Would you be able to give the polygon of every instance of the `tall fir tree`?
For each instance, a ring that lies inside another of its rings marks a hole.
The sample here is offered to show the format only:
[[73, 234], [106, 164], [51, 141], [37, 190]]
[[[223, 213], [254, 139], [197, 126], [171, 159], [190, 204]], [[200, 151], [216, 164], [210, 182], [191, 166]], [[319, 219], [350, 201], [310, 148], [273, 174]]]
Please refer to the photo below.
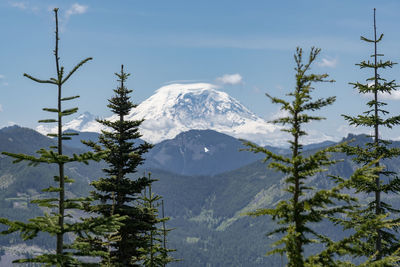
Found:
[[[110, 130], [103, 130], [99, 138], [98, 143], [90, 142], [84, 142], [89, 146], [93, 148], [96, 153], [105, 153], [104, 161], [108, 164], [108, 168], [102, 169], [108, 176], [92, 183], [96, 190], [92, 192], [93, 197], [99, 201], [98, 205], [94, 206], [91, 210], [106, 218], [115, 214], [127, 217], [122, 222], [124, 224], [117, 233], [107, 236], [109, 246], [110, 246], [111, 259], [103, 259], [103, 261], [110, 261], [112, 266], [139, 266], [138, 262], [143, 253], [140, 248], [147, 248], [149, 245], [148, 239], [145, 237], [145, 233], [154, 229], [154, 226], [157, 221], [153, 214], [145, 210], [140, 207], [138, 201], [144, 189], [153, 182], [145, 177], [141, 177], [137, 179], [129, 178], [128, 175], [135, 173], [139, 165], [143, 163], [143, 154], [147, 152], [153, 145], [145, 142], [139, 144], [139, 139], [141, 135], [138, 128], [144, 120], [125, 120], [125, 116], [129, 114], [132, 109], [136, 107], [130, 100], [129, 94], [133, 91], [129, 90], [125, 87], [125, 82], [130, 74], [125, 73], [122, 64], [120, 73], [115, 73], [118, 78], [119, 86], [114, 90], [115, 96], [110, 99], [108, 106], [115, 115], [116, 121], [104, 120], [96, 120]], [[104, 251], [109, 248], [103, 247]]]
[[27, 222], [11, 221], [5, 218], [0, 218], [0, 223], [7, 225], [8, 229], [1, 234], [8, 234], [19, 231], [24, 240], [35, 238], [41, 231], [56, 237], [56, 246], [52, 252], [30, 258], [21, 259], [14, 262], [25, 262], [42, 263], [48, 266], [74, 266], [97, 265], [83, 262], [76, 256], [99, 256], [105, 253], [95, 250], [81, 250], [84, 246], [79, 242], [73, 242], [64, 240], [66, 235], [84, 236], [89, 233], [97, 235], [103, 235], [109, 232], [118, 231], [120, 224], [115, 216], [108, 218], [72, 218], [77, 210], [82, 211], [90, 199], [86, 198], [66, 198], [66, 186], [75, 181], [65, 175], [65, 165], [75, 162], [81, 162], [87, 164], [91, 160], [99, 161], [102, 155], [89, 152], [77, 155], [68, 156], [63, 153], [63, 141], [70, 139], [74, 133], [64, 133], [62, 119], [66, 116], [76, 113], [78, 108], [63, 109], [63, 103], [77, 98], [80, 96], [62, 97], [63, 86], [78, 69], [93, 58], [86, 58], [79, 63], [66, 75], [60, 63], [59, 51], [58, 8], [54, 8], [56, 28], [55, 33], [55, 47], [54, 51], [56, 70], [56, 77], [45, 80], [39, 79], [25, 73], [24, 76], [38, 83], [55, 85], [57, 89], [57, 108], [43, 108], [43, 110], [56, 115], [56, 119], [46, 119], [38, 122], [43, 123], [57, 123], [57, 133], [47, 135], [57, 140], [57, 145], [49, 149], [41, 148], [35, 156], [29, 155], [4, 152], [2, 153], [13, 158], [15, 163], [26, 161], [31, 165], [35, 165], [44, 163], [57, 165], [59, 173], [54, 178], [56, 185], [52, 185], [43, 190], [42, 198], [30, 201], [51, 212], [31, 219]]
[[[374, 98], [367, 102], [367, 110], [361, 115], [353, 116], [343, 115], [350, 125], [368, 127], [374, 132], [370, 136], [373, 140], [362, 146], [345, 146], [344, 151], [349, 155], [354, 156], [353, 159], [356, 163], [365, 165], [373, 161], [377, 169], [374, 179], [370, 179], [355, 181], [352, 185], [356, 192], [363, 195], [374, 194], [374, 200], [368, 203], [366, 207], [364, 206], [348, 215], [351, 220], [341, 222], [346, 228], [361, 229], [366, 225], [368, 230], [364, 237], [357, 242], [352, 250], [352, 254], [356, 256], [367, 256], [379, 260], [393, 253], [400, 248], [398, 235], [396, 234], [400, 221], [397, 216], [393, 217], [400, 212], [390, 204], [384, 201], [385, 197], [391, 194], [398, 194], [400, 191], [400, 180], [395, 172], [388, 169], [384, 163], [384, 161], [400, 156], [400, 149], [396, 148], [390, 147], [391, 142], [381, 138], [381, 129], [385, 127], [390, 129], [395, 126], [400, 124], [400, 116], [389, 116], [389, 112], [383, 108], [388, 104], [382, 101], [380, 94], [384, 93], [389, 94], [393, 93], [398, 87], [394, 80], [387, 80], [380, 75], [380, 71], [388, 68], [392, 68], [396, 63], [389, 60], [385, 61], [378, 58], [385, 55], [378, 53], [377, 45], [382, 41], [383, 33], [377, 39], [376, 22], [376, 11], [374, 8], [374, 36], [372, 40], [361, 36], [361, 40], [373, 45], [375, 51], [371, 56], [373, 60], [362, 61], [357, 65], [362, 69], [367, 69], [372, 70], [373, 76], [367, 79], [365, 83], [356, 82], [351, 84], [358, 90], [360, 94], [371, 94]], [[372, 225], [371, 221], [376, 221]]]
[[266, 155], [265, 161], [271, 160], [268, 166], [285, 174], [285, 190], [290, 198], [279, 201], [275, 208], [261, 209], [248, 214], [254, 216], [269, 215], [281, 226], [269, 234], [278, 233], [284, 235], [274, 243], [274, 249], [267, 253], [268, 255], [277, 253], [286, 255], [289, 267], [317, 266], [330, 266], [334, 264], [334, 260], [329, 253], [316, 257], [305, 257], [304, 252], [305, 247], [313, 243], [324, 243], [328, 244], [332, 242], [329, 238], [320, 233], [315, 232], [310, 225], [320, 222], [326, 218], [344, 210], [345, 206], [337, 207], [334, 201], [351, 201], [350, 197], [340, 192], [340, 186], [325, 190], [318, 190], [309, 185], [309, 178], [323, 171], [330, 165], [335, 164], [336, 160], [331, 160], [329, 152], [336, 151], [336, 147], [327, 148], [310, 155], [305, 155], [302, 150], [301, 138], [308, 134], [304, 131], [304, 124], [324, 119], [323, 117], [308, 115], [312, 112], [334, 103], [336, 97], [321, 98], [313, 101], [311, 93], [314, 89], [313, 84], [320, 82], [334, 82], [328, 79], [328, 74], [308, 74], [321, 49], [311, 48], [307, 63], [303, 63], [303, 52], [302, 48], [298, 48], [294, 57], [296, 64], [296, 85], [294, 90], [287, 95], [293, 99], [291, 102], [267, 94], [273, 103], [281, 105], [281, 109], [290, 115], [274, 120], [273, 123], [281, 124], [288, 127], [281, 130], [289, 133], [293, 139], [289, 141], [292, 156], [278, 155], [265, 148], [250, 142], [245, 142], [249, 150], [258, 153], [262, 153]]

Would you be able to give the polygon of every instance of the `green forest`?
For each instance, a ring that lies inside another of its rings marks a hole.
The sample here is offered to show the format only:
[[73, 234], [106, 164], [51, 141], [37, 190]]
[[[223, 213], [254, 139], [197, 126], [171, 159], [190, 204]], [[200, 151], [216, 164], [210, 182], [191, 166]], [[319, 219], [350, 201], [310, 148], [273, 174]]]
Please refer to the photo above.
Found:
[[[304, 49], [297, 46], [294, 55], [294, 73], [289, 73], [295, 86], [287, 95], [266, 94], [266, 101], [276, 104], [285, 115], [271, 121], [290, 136], [289, 146], [285, 148], [262, 146], [247, 140], [230, 140], [239, 147], [236, 152], [251, 158], [251, 163], [234, 170], [211, 175], [196, 175], [191, 177], [155, 168], [145, 168], [148, 154], [158, 146], [141, 140], [140, 126], [145, 121], [125, 119], [138, 106], [131, 99], [134, 90], [129, 89], [130, 73], [126, 72], [123, 62], [115, 75], [116, 88], [111, 91], [107, 107], [116, 120], [96, 119], [104, 128], [97, 138], [69, 144], [81, 138], [78, 133], [63, 129], [67, 117], [79, 112], [77, 107], [71, 105], [80, 95], [65, 93], [64, 86], [82, 68], [90, 68], [92, 57], [85, 58], [68, 71], [62, 64], [58, 8], [54, 8], [54, 78], [43, 79], [24, 73], [24, 77], [35, 83], [53, 88], [58, 93], [52, 107], [42, 108], [49, 115], [38, 122], [57, 126], [57, 132], [47, 134], [48, 138], [25, 128], [11, 127], [0, 130], [1, 157], [0, 162], [0, 244], [3, 257], [13, 247], [20, 251], [12, 261], [17, 266], [280, 266], [296, 267], [353, 266], [377, 267], [400, 266], [399, 206], [400, 178], [400, 142], [382, 139], [382, 129], [389, 130], [400, 124], [400, 115], [387, 112], [385, 99], [380, 98], [381, 93], [392, 93], [399, 87], [395, 80], [385, 79], [385, 70], [395, 67], [396, 63], [385, 59], [379, 45], [386, 39], [376, 29], [376, 12], [374, 8], [371, 37], [361, 37], [360, 45], [367, 45], [372, 53], [354, 65], [355, 71], [365, 72], [369, 77], [364, 81], [351, 81], [351, 85], [360, 94], [373, 95], [356, 117], [341, 113], [350, 126], [369, 128], [371, 135], [350, 135], [339, 142], [319, 145], [315, 147], [305, 145], [301, 139], [308, 134], [307, 125], [325, 120], [320, 111], [338, 101], [335, 96], [318, 98], [314, 95], [322, 83], [329, 84], [336, 82], [326, 73], [313, 73], [312, 68], [321, 54], [321, 48]], [[209, 139], [228, 140], [227, 137], [217, 137], [217, 133], [194, 131], [186, 135], [207, 135]], [[22, 245], [37, 249], [25, 250]]]

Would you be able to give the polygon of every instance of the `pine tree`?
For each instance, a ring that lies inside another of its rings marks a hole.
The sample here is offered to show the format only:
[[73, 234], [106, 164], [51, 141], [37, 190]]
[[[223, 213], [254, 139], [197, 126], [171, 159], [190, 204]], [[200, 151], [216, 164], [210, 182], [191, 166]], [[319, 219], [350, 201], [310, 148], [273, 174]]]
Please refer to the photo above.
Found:
[[135, 259], [139, 259], [143, 253], [140, 249], [149, 247], [148, 241], [145, 237], [145, 233], [154, 229], [154, 225], [157, 221], [150, 212], [146, 212], [138, 206], [138, 201], [144, 189], [153, 182], [145, 177], [141, 177], [137, 179], [132, 179], [127, 176], [136, 172], [139, 165], [143, 163], [143, 155], [153, 146], [146, 142], [139, 144], [138, 143], [141, 136], [138, 128], [144, 120], [125, 120], [124, 117], [130, 113], [131, 109], [137, 107], [130, 100], [129, 94], [133, 91], [129, 90], [125, 87], [125, 82], [130, 74], [125, 73], [122, 64], [120, 73], [115, 73], [118, 78], [119, 86], [114, 90], [115, 96], [110, 99], [108, 106], [115, 115], [116, 121], [102, 120], [96, 120], [110, 130], [103, 130], [98, 143], [90, 142], [84, 142], [89, 146], [93, 148], [97, 153], [105, 153], [104, 161], [108, 164], [108, 168], [102, 169], [108, 176], [92, 183], [96, 190], [92, 192], [93, 197], [101, 202], [90, 210], [105, 218], [115, 215], [125, 216], [123, 224], [118, 233], [107, 236], [108, 243], [111, 248], [103, 247], [104, 250], [109, 250], [111, 255], [110, 259], [103, 259], [103, 262], [110, 261], [112, 266], [139, 266]]
[[66, 242], [64, 238], [66, 234], [72, 234], [78, 237], [91, 233], [97, 235], [103, 235], [108, 232], [112, 232], [117, 231], [120, 225], [116, 216], [108, 218], [77, 218], [69, 219], [74, 216], [74, 211], [82, 211], [90, 200], [87, 198], [67, 198], [66, 193], [66, 186], [75, 181], [65, 175], [65, 165], [75, 162], [80, 162], [88, 164], [89, 160], [94, 160], [99, 161], [102, 155], [89, 152], [77, 155], [77, 154], [70, 156], [63, 154], [63, 141], [71, 138], [72, 133], [67, 133], [63, 132], [63, 128], [62, 119], [66, 116], [76, 113], [78, 108], [63, 109], [63, 103], [77, 98], [80, 96], [62, 97], [63, 86], [75, 72], [84, 64], [93, 58], [87, 58], [83, 60], [78, 64], [65, 76], [64, 67], [60, 66], [59, 47], [58, 16], [58, 9], [54, 8], [56, 28], [55, 33], [55, 48], [54, 52], [56, 67], [56, 77], [45, 80], [39, 79], [25, 73], [24, 76], [38, 83], [55, 85], [58, 91], [56, 108], [44, 108], [43, 110], [56, 115], [56, 119], [47, 119], [38, 121], [42, 123], [57, 123], [58, 127], [58, 132], [54, 134], [48, 134], [48, 136], [53, 137], [57, 140], [57, 145], [48, 149], [43, 148], [37, 151], [37, 156], [4, 152], [2, 153], [13, 158], [15, 163], [26, 161], [31, 165], [36, 165], [44, 163], [49, 164], [55, 164], [58, 168], [59, 173], [54, 178], [55, 184], [43, 190], [42, 198], [30, 202], [52, 211], [49, 213], [45, 211], [43, 216], [39, 216], [31, 219], [27, 222], [10, 221], [5, 218], [0, 218], [0, 223], [7, 225], [8, 229], [2, 232], [2, 234], [9, 234], [15, 232], [21, 232], [21, 237], [25, 240], [35, 238], [40, 232], [44, 232], [56, 237], [56, 246], [53, 253], [49, 253], [26, 259], [21, 259], [14, 262], [26, 262], [43, 263], [47, 266], [66, 266], [85, 265], [85, 263], [80, 261], [78, 256], [95, 256], [102, 255], [102, 251], [90, 251], [80, 250], [85, 247], [79, 242]]
[[274, 243], [274, 248], [267, 255], [278, 253], [282, 255], [286, 254], [289, 267], [318, 266], [332, 266], [334, 260], [329, 253], [319, 257], [304, 257], [304, 250], [306, 246], [315, 242], [328, 244], [332, 242], [329, 238], [311, 229], [311, 224], [320, 222], [327, 217], [344, 210], [346, 206], [340, 207], [335, 206], [335, 201], [348, 201], [352, 199], [347, 195], [340, 193], [340, 186], [325, 190], [317, 190], [309, 185], [309, 178], [325, 170], [325, 168], [337, 162], [330, 159], [329, 152], [337, 151], [336, 147], [327, 148], [310, 155], [305, 155], [302, 151], [301, 137], [307, 135], [303, 125], [314, 121], [325, 119], [321, 117], [309, 115], [310, 111], [315, 111], [332, 104], [336, 97], [331, 97], [312, 100], [311, 93], [314, 89], [313, 84], [319, 82], [334, 82], [328, 79], [328, 74], [307, 74], [321, 49], [311, 48], [307, 63], [303, 63], [303, 51], [298, 47], [295, 55], [296, 69], [296, 85], [294, 91], [287, 95], [293, 99], [291, 102], [267, 94], [273, 103], [281, 104], [281, 110], [286, 111], [289, 115], [273, 121], [284, 126], [290, 126], [281, 130], [288, 133], [293, 137], [290, 141], [291, 156], [284, 156], [276, 154], [251, 142], [245, 142], [249, 150], [258, 153], [262, 153], [266, 155], [265, 161], [271, 160], [268, 166], [285, 174], [284, 182], [286, 186], [285, 190], [291, 198], [282, 200], [273, 208], [257, 210], [248, 214], [254, 216], [269, 215], [281, 226], [269, 234], [279, 233], [283, 235], [281, 239]]
[[[383, 161], [400, 156], [400, 149], [390, 147], [391, 142], [381, 138], [381, 128], [385, 127], [390, 129], [400, 123], [400, 116], [388, 116], [389, 112], [382, 108], [388, 104], [380, 99], [380, 94], [385, 93], [392, 94], [398, 87], [394, 80], [388, 81], [380, 75], [380, 71], [387, 68], [392, 68], [396, 63], [389, 60], [385, 61], [378, 58], [384, 56], [378, 52], [377, 45], [382, 41], [383, 33], [377, 39], [376, 26], [376, 11], [374, 8], [374, 39], [368, 39], [361, 36], [361, 40], [374, 45], [373, 61], [363, 61], [357, 64], [361, 69], [369, 69], [373, 71], [373, 76], [367, 79], [365, 83], [356, 82], [351, 84], [358, 90], [360, 94], [371, 94], [374, 98], [366, 103], [368, 108], [362, 115], [354, 116], [343, 115], [350, 125], [369, 127], [373, 130], [373, 134], [368, 136], [373, 139], [364, 146], [345, 146], [344, 151], [349, 155], [354, 156], [353, 159], [356, 163], [363, 165], [373, 162], [377, 168], [374, 179], [367, 179], [356, 181], [351, 185], [356, 191], [363, 196], [373, 193], [375, 197], [367, 206], [362, 207], [356, 211], [347, 215], [352, 220], [340, 222], [346, 227], [365, 230], [364, 237], [355, 243], [351, 253], [356, 256], [363, 256], [372, 257], [376, 260], [380, 260], [386, 256], [391, 255], [400, 248], [399, 239], [395, 232], [397, 231], [400, 220], [393, 218], [394, 214], [398, 214], [399, 210], [392, 207], [392, 205], [384, 201], [383, 197], [392, 194], [398, 194], [400, 191], [400, 180], [397, 175], [386, 167]], [[376, 223], [371, 224], [372, 220]]]
[[[167, 264], [176, 260], [169, 255], [172, 252], [177, 250], [167, 248], [167, 240], [166, 242], [167, 233], [173, 229], [167, 229], [165, 225], [169, 218], [164, 216], [164, 203], [161, 196], [155, 195], [152, 191], [151, 183], [143, 193], [143, 195], [141, 199], [143, 208], [146, 212], [150, 212], [156, 219], [156, 223], [158, 227], [149, 231], [146, 236], [149, 241], [150, 245], [147, 249], [142, 247], [141, 251], [145, 254], [138, 260], [141, 260], [143, 265], [147, 267], [162, 267], [167, 265]], [[162, 210], [161, 219], [159, 216], [159, 208], [161, 206]], [[149, 173], [148, 178], [151, 182], [151, 173]]]

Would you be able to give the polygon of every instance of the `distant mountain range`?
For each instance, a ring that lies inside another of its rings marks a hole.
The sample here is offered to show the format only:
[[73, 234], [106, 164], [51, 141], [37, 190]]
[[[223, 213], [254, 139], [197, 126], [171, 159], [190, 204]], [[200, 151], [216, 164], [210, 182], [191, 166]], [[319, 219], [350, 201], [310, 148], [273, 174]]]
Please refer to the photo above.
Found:
[[[241, 141], [228, 135], [211, 130], [191, 130], [178, 134], [175, 138], [162, 141], [154, 146], [145, 156], [146, 160], [142, 168], [159, 169], [183, 175], [213, 175], [233, 170], [254, 162], [263, 158], [263, 155], [246, 151], [242, 151], [246, 148]], [[79, 136], [73, 136], [71, 140], [65, 142], [66, 146], [87, 150], [88, 149], [80, 140], [88, 140], [97, 141], [99, 133], [90, 132], [79, 132], [72, 130], [67, 131], [79, 133]], [[325, 141], [317, 144], [304, 145], [304, 150], [308, 150], [326, 146], [335, 143], [331, 141]], [[270, 146], [266, 146], [269, 150], [282, 154], [289, 153], [288, 148], [283, 148]], [[140, 140], [139, 143], [144, 142]]]
[[[216, 85], [205, 83], [197, 83], [193, 84], [172, 84], [160, 88], [150, 97], [138, 105], [125, 119], [132, 120], [145, 119], [140, 130], [144, 140], [155, 144], [175, 137], [179, 134], [191, 130], [213, 130], [237, 138], [245, 139], [261, 145], [282, 146], [287, 146], [287, 135], [280, 131], [280, 127], [267, 122], [253, 113], [238, 101], [225, 92], [218, 90]], [[64, 124], [64, 129], [70, 129], [82, 132], [101, 132], [102, 126], [95, 121], [96, 116], [86, 112]], [[313, 135], [305, 138], [305, 143], [321, 142], [335, 138], [318, 132]], [[35, 129], [42, 133], [54, 132], [56, 128], [46, 125], [40, 125]], [[112, 116], [106, 119], [115, 120], [116, 116]]]
[[[242, 146], [240, 141], [224, 134], [209, 130], [193, 130], [179, 134], [173, 139], [164, 141], [156, 145], [146, 156], [146, 163], [141, 166], [136, 176], [150, 171], [156, 180], [153, 191], [163, 196], [167, 215], [172, 217], [167, 226], [175, 228], [170, 234], [168, 240], [169, 247], [178, 249], [174, 257], [185, 259], [170, 266], [209, 266], [279, 266], [280, 258], [275, 256], [269, 257], [263, 256], [273, 240], [265, 237], [265, 233], [273, 229], [274, 225], [268, 217], [252, 218], [242, 215], [247, 211], [262, 207], [269, 207], [281, 199], [284, 195], [282, 180], [282, 174], [271, 171], [259, 160], [261, 156], [239, 151]], [[40, 165], [36, 167], [30, 167], [23, 163], [13, 165], [10, 158], [0, 155], [0, 215], [8, 218], [25, 220], [42, 212], [36, 205], [29, 204], [29, 200], [37, 198], [41, 189], [49, 185], [56, 170], [48, 165]], [[38, 148], [53, 146], [55, 141], [30, 129], [14, 126], [0, 129], [0, 151], [19, 152], [33, 154]], [[105, 167], [104, 163], [91, 163], [87, 166], [83, 164], [66, 164], [66, 174], [77, 181], [67, 189], [71, 196], [85, 196], [91, 189], [89, 182], [104, 176], [101, 169]], [[0, 245], [5, 251], [7, 260], [20, 250], [33, 251], [51, 246], [52, 239], [43, 235], [32, 241], [22, 242], [15, 234], [13, 236], [0, 236]], [[335, 158], [343, 158], [344, 161], [330, 168], [329, 174], [347, 177], [357, 167], [349, 159], [338, 153]], [[323, 173], [309, 179], [311, 185], [325, 189], [331, 185], [330, 179]], [[81, 145], [78, 138], [66, 142], [65, 153], [78, 153], [86, 148]], [[400, 159], [394, 159], [385, 163], [392, 171], [400, 172]], [[354, 143], [362, 144], [370, 139], [364, 135], [350, 135], [347, 139], [355, 139]], [[325, 142], [304, 147], [312, 152], [331, 143]], [[321, 225], [328, 234], [337, 235], [334, 228], [325, 225]], [[81, 138], [97, 138], [97, 133], [82, 133]], [[287, 149], [268, 147], [280, 153], [288, 153]], [[388, 200], [393, 203], [400, 203], [400, 197], [395, 196]], [[393, 146], [400, 147], [400, 142], [394, 142]]]

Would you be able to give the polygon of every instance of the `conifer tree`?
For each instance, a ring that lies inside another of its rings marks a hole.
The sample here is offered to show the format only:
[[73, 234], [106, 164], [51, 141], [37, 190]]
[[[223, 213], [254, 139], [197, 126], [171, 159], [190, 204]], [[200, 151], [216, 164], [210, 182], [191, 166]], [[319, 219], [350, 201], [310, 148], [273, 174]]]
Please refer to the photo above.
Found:
[[[392, 222], [385, 220], [386, 215], [372, 216], [368, 218], [361, 219], [364, 212], [356, 197], [348, 197], [345, 201], [349, 204], [343, 208], [342, 206], [339, 214], [335, 214], [328, 218], [338, 227], [342, 225], [343, 229], [337, 228], [337, 231], [350, 230], [350, 234], [338, 241], [327, 240], [323, 250], [307, 258], [307, 267], [322, 267], [329, 266], [352, 267], [378, 267], [397, 266], [400, 261], [400, 253], [399, 249], [391, 254], [380, 259], [376, 259], [376, 254], [368, 256], [365, 252], [371, 250], [371, 244], [365, 241], [370, 239], [373, 234], [376, 233], [375, 229], [383, 227], [393, 227]], [[336, 188], [340, 191], [344, 189], [354, 189], [356, 184], [363, 182], [373, 183], [379, 175], [379, 172], [383, 170], [383, 166], [375, 166], [377, 161], [373, 161], [355, 170], [348, 180], [340, 177], [332, 176], [337, 184]], [[345, 142], [337, 146], [339, 150], [347, 147], [348, 143]], [[359, 193], [359, 189], [356, 189], [355, 193]], [[349, 259], [349, 255], [354, 256]]]
[[116, 214], [124, 217], [123, 224], [118, 233], [113, 234], [106, 237], [111, 248], [103, 247], [104, 250], [110, 249], [111, 259], [103, 259], [103, 262], [109, 260], [112, 266], [138, 266], [137, 260], [144, 254], [139, 248], [146, 248], [150, 245], [145, 237], [145, 233], [153, 229], [156, 222], [155, 216], [140, 207], [138, 201], [144, 189], [151, 184], [152, 180], [142, 177], [135, 179], [128, 177], [128, 175], [135, 173], [139, 165], [143, 163], [143, 155], [153, 146], [146, 142], [139, 144], [139, 139], [141, 135], [138, 128], [144, 120], [125, 120], [125, 116], [129, 114], [132, 109], [136, 107], [130, 100], [129, 94], [133, 91], [129, 90], [125, 87], [125, 82], [130, 74], [125, 73], [122, 64], [120, 73], [114, 73], [118, 78], [119, 86], [114, 90], [115, 96], [110, 99], [108, 106], [115, 115], [115, 121], [105, 120], [96, 120], [109, 130], [102, 130], [98, 143], [90, 142], [83, 142], [99, 153], [105, 153], [104, 159], [108, 167], [102, 170], [108, 175], [92, 183], [96, 190], [92, 192], [93, 197], [99, 201], [99, 204], [91, 208], [93, 212], [97, 213], [102, 217], [106, 218]]
[[350, 220], [340, 222], [347, 228], [351, 228], [365, 231], [363, 237], [358, 240], [353, 246], [350, 253], [356, 256], [363, 256], [372, 257], [377, 261], [397, 251], [400, 247], [399, 239], [395, 232], [397, 231], [399, 224], [398, 216], [394, 217], [394, 214], [398, 214], [399, 210], [394, 208], [391, 204], [384, 201], [384, 197], [393, 194], [398, 194], [400, 191], [400, 180], [397, 174], [387, 168], [383, 161], [400, 156], [400, 149], [396, 148], [390, 147], [391, 142], [381, 138], [381, 129], [385, 127], [390, 129], [400, 123], [400, 116], [394, 116], [390, 117], [388, 111], [383, 108], [388, 104], [382, 101], [380, 94], [385, 93], [390, 94], [394, 92], [398, 86], [394, 80], [387, 80], [380, 75], [380, 71], [388, 68], [392, 68], [396, 63], [389, 60], [385, 61], [378, 58], [384, 55], [378, 52], [377, 45], [382, 41], [383, 33], [377, 39], [375, 9], [374, 10], [374, 36], [372, 40], [361, 36], [361, 40], [373, 45], [374, 49], [372, 60], [363, 61], [357, 64], [361, 69], [367, 69], [372, 70], [373, 76], [367, 79], [365, 83], [356, 82], [351, 84], [358, 90], [360, 94], [369, 94], [373, 96], [373, 99], [367, 102], [367, 110], [361, 115], [353, 116], [343, 115], [350, 125], [368, 127], [373, 130], [373, 134], [368, 136], [373, 140], [362, 146], [345, 146], [344, 151], [349, 155], [354, 156], [353, 159], [356, 163], [365, 165], [373, 161], [377, 169], [374, 179], [365, 179], [353, 182], [352, 187], [363, 197], [369, 194], [374, 194], [374, 200], [361, 208], [347, 215]]
[[43, 148], [39, 150], [35, 156], [4, 152], [2, 153], [15, 159], [14, 163], [26, 161], [31, 165], [44, 164], [55, 164], [58, 168], [59, 174], [54, 176], [55, 185], [52, 185], [43, 190], [42, 198], [30, 202], [52, 211], [49, 213], [45, 211], [43, 216], [39, 216], [31, 219], [27, 222], [10, 221], [5, 218], [0, 218], [0, 223], [7, 225], [8, 229], [2, 232], [2, 234], [9, 234], [15, 232], [20, 232], [23, 240], [32, 239], [37, 236], [39, 232], [44, 232], [56, 237], [56, 246], [53, 253], [49, 253], [26, 259], [17, 260], [16, 262], [27, 262], [42, 263], [48, 266], [68, 266], [85, 265], [86, 263], [80, 261], [78, 256], [98, 256], [104, 254], [100, 251], [92, 250], [80, 250], [85, 247], [79, 242], [67, 242], [64, 237], [68, 234], [72, 234], [79, 237], [91, 233], [97, 235], [103, 235], [108, 232], [112, 232], [117, 231], [120, 225], [116, 216], [108, 218], [76, 218], [70, 219], [76, 210], [84, 210], [84, 207], [90, 199], [86, 198], [67, 198], [66, 193], [66, 186], [75, 181], [65, 175], [65, 165], [75, 162], [81, 162], [87, 164], [89, 160], [94, 160], [99, 161], [102, 155], [89, 152], [77, 155], [68, 156], [63, 153], [63, 141], [71, 138], [72, 133], [64, 133], [62, 121], [64, 117], [73, 114], [77, 112], [78, 108], [63, 109], [63, 103], [77, 98], [80, 96], [63, 97], [63, 86], [75, 72], [84, 64], [93, 58], [87, 58], [81, 61], [65, 76], [64, 67], [60, 65], [59, 48], [58, 15], [58, 8], [54, 8], [56, 28], [55, 33], [55, 47], [54, 51], [56, 70], [56, 77], [45, 80], [39, 79], [25, 73], [24, 76], [38, 83], [56, 85], [57, 91], [57, 108], [43, 108], [43, 110], [56, 115], [56, 118], [47, 119], [38, 121], [42, 123], [57, 123], [57, 133], [53, 134], [48, 134], [48, 136], [53, 137], [57, 140], [57, 145], [48, 149]]
[[[165, 225], [169, 218], [164, 216], [164, 203], [161, 196], [157, 195], [152, 192], [151, 183], [143, 193], [143, 195], [141, 199], [143, 208], [146, 212], [150, 212], [156, 219], [157, 227], [149, 231], [146, 236], [149, 241], [150, 245], [147, 249], [143, 248], [140, 250], [144, 252], [144, 254], [140, 259], [145, 267], [162, 267], [167, 265], [167, 264], [176, 260], [169, 255], [172, 252], [176, 250], [172, 249], [168, 249], [166, 240], [167, 234], [173, 229], [167, 229]], [[162, 210], [161, 219], [159, 213], [159, 209], [160, 205]], [[150, 172], [148, 178], [151, 182]]]
[[334, 201], [351, 201], [350, 196], [340, 193], [340, 187], [324, 190], [317, 190], [309, 185], [309, 178], [325, 170], [325, 168], [335, 163], [330, 157], [329, 152], [337, 150], [333, 147], [321, 150], [311, 155], [305, 155], [302, 150], [301, 138], [308, 134], [304, 131], [304, 124], [325, 119], [322, 117], [309, 115], [311, 113], [335, 102], [335, 97], [321, 98], [313, 101], [310, 93], [314, 90], [313, 83], [324, 82], [334, 82], [328, 79], [328, 74], [309, 74], [311, 66], [321, 51], [313, 47], [310, 52], [307, 63], [303, 63], [303, 50], [298, 47], [294, 58], [296, 63], [295, 88], [288, 96], [292, 98], [292, 102], [266, 94], [274, 104], [281, 104], [281, 110], [288, 112], [288, 116], [277, 119], [272, 122], [289, 126], [281, 130], [289, 133], [292, 138], [290, 142], [291, 156], [284, 156], [276, 154], [251, 142], [245, 142], [249, 151], [266, 154], [265, 161], [270, 160], [269, 167], [285, 174], [285, 190], [290, 198], [282, 200], [273, 208], [257, 210], [248, 214], [254, 216], [269, 215], [281, 226], [269, 234], [279, 233], [283, 235], [280, 240], [274, 243], [274, 248], [267, 255], [278, 253], [282, 255], [286, 254], [289, 267], [295, 267], [312, 266], [318, 263], [321, 267], [333, 265], [334, 259], [327, 255], [323, 257], [313, 258], [304, 256], [304, 250], [306, 246], [314, 242], [325, 243], [331, 242], [329, 238], [320, 233], [315, 232], [310, 225], [320, 222], [325, 218], [345, 209], [345, 207], [338, 207], [334, 205]]

